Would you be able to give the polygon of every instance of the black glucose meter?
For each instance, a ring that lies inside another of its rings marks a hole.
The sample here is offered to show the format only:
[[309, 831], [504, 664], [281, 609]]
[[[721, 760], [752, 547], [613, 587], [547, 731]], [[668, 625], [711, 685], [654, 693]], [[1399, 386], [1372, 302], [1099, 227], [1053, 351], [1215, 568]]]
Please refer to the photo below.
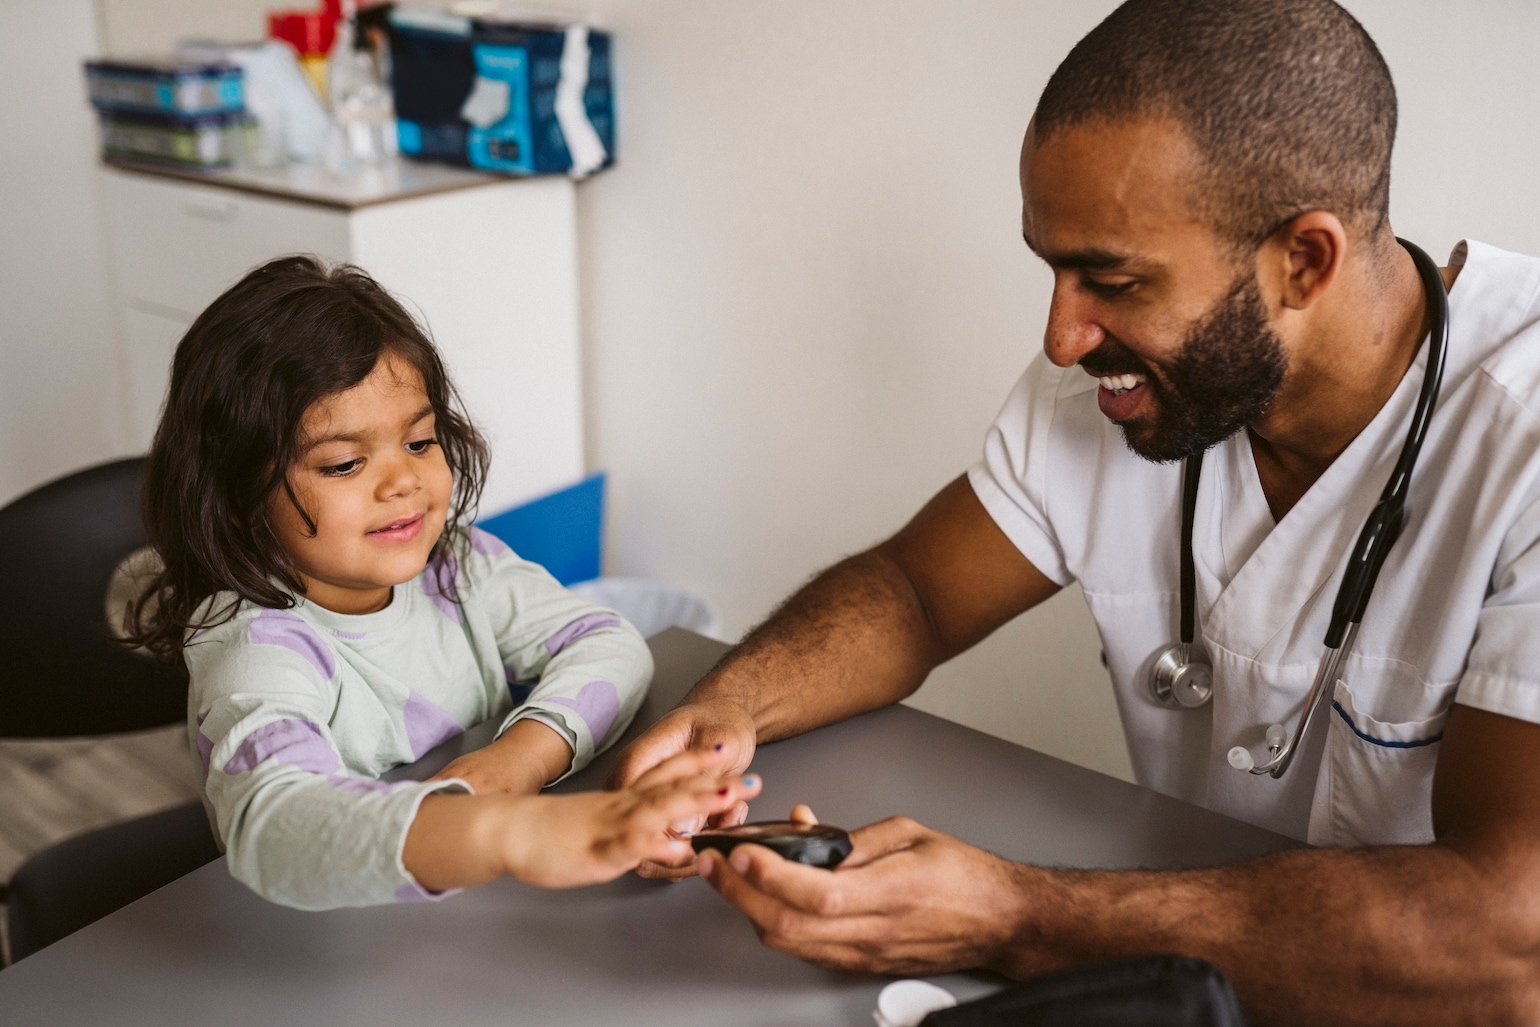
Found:
[[697, 853], [712, 849], [727, 855], [740, 843], [751, 843], [765, 846], [788, 860], [812, 866], [833, 869], [849, 855], [853, 847], [848, 833], [842, 829], [826, 825], [811, 825], [788, 821], [752, 822], [725, 829], [709, 829], [698, 832], [691, 839], [692, 847]]

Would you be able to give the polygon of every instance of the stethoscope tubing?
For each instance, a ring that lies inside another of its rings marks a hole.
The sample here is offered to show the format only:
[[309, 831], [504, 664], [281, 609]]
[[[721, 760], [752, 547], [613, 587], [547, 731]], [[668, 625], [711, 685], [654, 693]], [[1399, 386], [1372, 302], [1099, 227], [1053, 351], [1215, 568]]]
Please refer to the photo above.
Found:
[[[1285, 735], [1277, 724], [1268, 728], [1268, 761], [1257, 765], [1242, 745], [1229, 750], [1231, 765], [1255, 775], [1267, 774], [1279, 779], [1289, 767], [1318, 710], [1326, 701], [1352, 648], [1383, 563], [1404, 528], [1411, 477], [1431, 422], [1441, 386], [1448, 348], [1449, 324], [1447, 291], [1436, 263], [1416, 245], [1398, 237], [1396, 241], [1410, 253], [1423, 285], [1431, 323], [1425, 374], [1402, 451], [1374, 508], [1357, 537], [1333, 606], [1333, 611], [1324, 642], [1325, 650], [1292, 734]], [[1188, 460], [1183, 499], [1183, 534], [1181, 556], [1182, 619], [1181, 634], [1184, 644], [1193, 642], [1195, 576], [1192, 561], [1192, 527], [1195, 517], [1196, 483], [1201, 467], [1202, 453]]]

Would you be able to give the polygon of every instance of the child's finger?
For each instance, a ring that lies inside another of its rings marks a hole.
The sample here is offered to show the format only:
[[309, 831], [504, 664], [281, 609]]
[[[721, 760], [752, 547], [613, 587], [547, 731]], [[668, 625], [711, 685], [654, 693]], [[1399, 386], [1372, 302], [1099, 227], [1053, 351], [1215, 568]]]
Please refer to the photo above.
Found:
[[747, 821], [749, 809], [746, 802], [740, 801], [728, 810], [711, 815], [706, 822], [713, 828], [722, 829], [740, 825]]
[[[680, 866], [687, 866], [693, 861], [694, 853], [690, 843], [668, 833], [668, 826], [687, 818], [704, 817], [746, 807], [744, 801], [759, 793], [763, 783], [757, 775], [745, 775], [740, 778], [713, 779], [700, 776], [649, 790], [627, 816], [629, 823], [623, 834], [628, 840], [625, 844], [629, 858], [635, 862]], [[684, 872], [667, 876], [686, 876]]]
[[658, 830], [665, 830], [669, 824], [695, 816], [712, 814], [730, 809], [759, 793], [762, 783], [758, 776], [750, 774], [739, 778], [712, 779], [699, 777], [647, 790], [633, 814], [641, 823], [656, 824]]
[[[633, 854], [636, 862], [669, 865], [677, 864], [682, 868], [677, 873], [678, 877], [690, 876], [694, 874], [693, 867], [694, 850], [689, 843], [675, 838], [650, 836], [648, 841], [644, 842], [642, 850]], [[677, 875], [667, 875], [671, 878]]]
[[719, 768], [728, 762], [728, 755], [721, 746], [712, 749], [702, 750], [690, 750], [676, 755], [662, 762], [637, 779], [630, 787], [638, 791], [645, 791], [674, 782], [701, 775], [714, 768]]
[[704, 815], [698, 814], [691, 817], [670, 824], [668, 829], [671, 834], [684, 839], [690, 838], [706, 824], [708, 818]]

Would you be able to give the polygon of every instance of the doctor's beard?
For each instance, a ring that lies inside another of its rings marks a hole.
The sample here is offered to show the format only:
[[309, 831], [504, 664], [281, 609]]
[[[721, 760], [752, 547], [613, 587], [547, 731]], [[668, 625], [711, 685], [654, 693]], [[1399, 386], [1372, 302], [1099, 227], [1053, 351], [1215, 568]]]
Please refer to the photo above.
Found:
[[1283, 382], [1287, 364], [1281, 340], [1270, 324], [1254, 274], [1238, 280], [1229, 292], [1191, 325], [1176, 356], [1156, 370], [1110, 337], [1079, 363], [1095, 377], [1130, 373], [1143, 375], [1155, 401], [1155, 415], [1119, 423], [1127, 445], [1137, 455], [1156, 464], [1177, 461], [1206, 451], [1265, 415]]

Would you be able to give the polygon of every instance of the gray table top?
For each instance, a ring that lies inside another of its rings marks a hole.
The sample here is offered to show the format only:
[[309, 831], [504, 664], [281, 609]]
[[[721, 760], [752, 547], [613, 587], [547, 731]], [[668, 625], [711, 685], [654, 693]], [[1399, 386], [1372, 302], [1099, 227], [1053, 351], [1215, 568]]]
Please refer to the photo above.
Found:
[[[586, 889], [550, 893], [504, 879], [435, 904], [305, 913], [268, 904], [229, 877], [222, 858], [0, 973], [0, 1024], [305, 1024], [604, 1025], [868, 1025], [883, 978], [822, 970], [760, 947], [748, 922], [697, 879], [673, 885], [633, 877]], [[752, 809], [754, 819], [781, 819], [794, 802], [809, 802], [826, 822], [853, 828], [899, 812], [1010, 858], [1046, 865], [1120, 868], [1218, 865], [1296, 846], [1288, 839], [900, 705], [761, 748], [753, 765], [766, 782]], [[650, 640], [658, 665], [653, 691], [626, 740], [674, 705], [725, 649], [721, 644], [675, 628]], [[397, 776], [422, 777], [489, 739], [489, 725], [447, 743]], [[964, 1000], [994, 989], [1000, 982], [986, 974], [930, 977]], [[560, 788], [597, 788], [613, 758], [613, 751]]]

